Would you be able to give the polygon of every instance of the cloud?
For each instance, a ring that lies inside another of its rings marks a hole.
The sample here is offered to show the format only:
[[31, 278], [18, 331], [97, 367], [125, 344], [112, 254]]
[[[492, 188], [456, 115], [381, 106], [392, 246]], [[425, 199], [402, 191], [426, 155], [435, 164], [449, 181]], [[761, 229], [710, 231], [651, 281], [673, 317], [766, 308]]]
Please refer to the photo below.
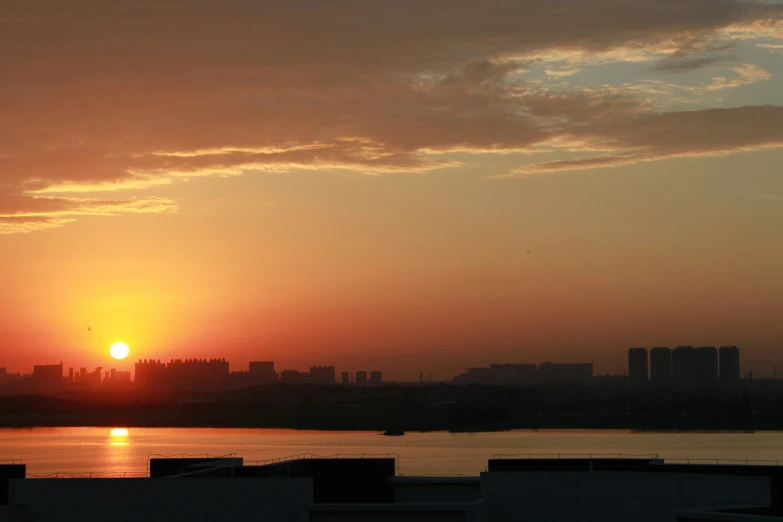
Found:
[[722, 56], [703, 56], [701, 57], [689, 57], [663, 60], [656, 65], [655, 70], [672, 74], [690, 72], [702, 68], [727, 62], [730, 57]]
[[151, 198], [124, 200], [105, 200], [90, 198], [62, 198], [0, 194], [0, 234], [26, 233], [57, 228], [74, 221], [77, 217], [90, 216], [116, 216], [128, 214], [141, 214], [175, 212], [178, 207], [173, 200], [162, 198]]
[[579, 144], [572, 150], [595, 151], [610, 151], [605, 155], [568, 160], [538, 163], [521, 167], [512, 174], [531, 174], [556, 171], [579, 170], [625, 165], [642, 161], [651, 161], [676, 157], [725, 154], [732, 152], [760, 150], [783, 146], [783, 107], [770, 106], [764, 107], [746, 106], [729, 109], [712, 109], [691, 111], [647, 114], [632, 118], [603, 123], [588, 128], [571, 130], [573, 143]]
[[17, 217], [0, 217], [0, 235], [6, 235], [24, 233], [38, 232], [58, 228], [74, 221], [74, 219], [56, 218], [33, 218], [29, 217], [25, 218]]
[[[46, 198], [59, 195], [87, 195], [133, 190], [146, 202], [156, 187], [202, 176], [233, 176], [252, 171], [284, 171], [292, 169], [347, 169], [364, 173], [426, 172], [460, 165], [449, 153], [519, 153], [588, 142], [591, 148], [609, 146], [599, 137], [608, 134], [621, 156], [634, 157], [625, 149], [630, 138], [612, 137], [629, 120], [640, 124], [656, 110], [647, 94], [610, 86], [589, 90], [558, 91], [524, 80], [527, 69], [540, 66], [551, 79], [563, 78], [588, 65], [608, 62], [670, 60], [660, 67], [671, 70], [707, 65], [703, 53], [722, 53], [728, 40], [763, 38], [774, 41], [783, 7], [735, 0], [594, 0], [476, 1], [468, 0], [335, 1], [219, 0], [70, 0], [66, 10], [60, 0], [5, 0], [0, 18], [0, 55], [5, 81], [0, 83], [0, 212], [5, 212], [5, 230], [27, 231], [57, 226], [82, 215], [115, 215], [140, 211], [127, 200], [101, 204], [96, 198]], [[762, 80], [760, 69], [739, 69], [737, 78], [713, 84], [715, 90]], [[46, 203], [69, 213], [21, 216]], [[148, 208], [169, 211], [175, 203], [157, 201]], [[714, 150], [734, 150], [735, 143], [726, 143]]]
[[758, 49], [768, 53], [783, 54], [783, 44], [760, 43], [755, 45]]
[[666, 96], [670, 98], [678, 91], [703, 95], [708, 93], [717, 92], [729, 89], [737, 88], [772, 79], [772, 74], [760, 66], [753, 64], [746, 64], [738, 67], [733, 67], [732, 71], [736, 74], [736, 78], [728, 78], [724, 76], [713, 77], [710, 82], [699, 85], [684, 85], [654, 80], [645, 80], [641, 84], [624, 86], [628, 91], [658, 96]]
[[739, 87], [771, 79], [772, 75], [766, 70], [756, 65], [748, 64], [743, 66], [733, 68], [733, 70], [739, 77], [732, 80], [722, 77], [713, 78], [710, 84], [703, 88], [704, 91], [710, 92]]
[[571, 76], [581, 72], [581, 69], [577, 69], [555, 70], [551, 69], [547, 69], [544, 71], [546, 76], [550, 78], [562, 78]]

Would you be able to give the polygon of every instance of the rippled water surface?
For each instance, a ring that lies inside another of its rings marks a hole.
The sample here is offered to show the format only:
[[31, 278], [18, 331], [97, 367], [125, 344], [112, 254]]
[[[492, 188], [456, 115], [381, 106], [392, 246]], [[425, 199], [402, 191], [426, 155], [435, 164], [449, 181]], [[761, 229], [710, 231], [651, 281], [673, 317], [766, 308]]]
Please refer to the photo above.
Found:
[[488, 459], [500, 454], [612, 454], [639, 455], [656, 454], [665, 459], [708, 459], [783, 462], [783, 432], [731, 433], [654, 433], [617, 430], [584, 431], [580, 430], [550, 430], [452, 434], [444, 432], [410, 433], [400, 437], [387, 437], [375, 432], [326, 432], [266, 429], [92, 428], [35, 428], [31, 429], [0, 429], [0, 462], [15, 459], [27, 464], [28, 474], [40, 476], [58, 473], [100, 472], [105, 473], [146, 473], [150, 455], [219, 455], [235, 454], [249, 461], [264, 460], [309, 453], [321, 456], [363, 454], [393, 454], [398, 457], [400, 474], [453, 474], [476, 475], [485, 469]]

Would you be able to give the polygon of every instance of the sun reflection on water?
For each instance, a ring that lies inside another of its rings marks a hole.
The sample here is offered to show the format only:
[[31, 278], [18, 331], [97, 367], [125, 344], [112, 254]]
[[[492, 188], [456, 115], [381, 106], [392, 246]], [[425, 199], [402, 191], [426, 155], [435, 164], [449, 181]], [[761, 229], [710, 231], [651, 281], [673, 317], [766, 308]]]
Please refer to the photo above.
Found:
[[129, 442], [128, 440], [129, 432], [128, 428], [114, 428], [110, 430], [110, 446], [127, 446]]
[[112, 428], [109, 432], [108, 444], [105, 447], [103, 468], [113, 473], [123, 473], [132, 469], [132, 449], [130, 445], [130, 433], [128, 428]]

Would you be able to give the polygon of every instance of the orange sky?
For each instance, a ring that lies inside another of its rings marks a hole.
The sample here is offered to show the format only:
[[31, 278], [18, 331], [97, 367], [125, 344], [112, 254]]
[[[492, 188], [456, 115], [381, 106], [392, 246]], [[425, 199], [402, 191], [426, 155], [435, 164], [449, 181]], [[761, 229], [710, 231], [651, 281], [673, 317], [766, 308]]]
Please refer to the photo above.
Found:
[[130, 344], [131, 358], [226, 357], [239, 370], [250, 360], [275, 360], [279, 369], [332, 363], [340, 370], [383, 369], [388, 378], [449, 377], [467, 367], [495, 362], [596, 361], [597, 373], [623, 372], [628, 346], [734, 344], [743, 349], [743, 366], [763, 375], [781, 361], [783, 342], [783, 176], [783, 25], [780, 5], [725, 0], [505, 2], [433, 1], [292, 4], [280, 1], [157, 0], [42, 2], [10, 0], [0, 12], [0, 115], [0, 366], [27, 373], [37, 363], [130, 369], [130, 362], [112, 364], [107, 349], [116, 340]]

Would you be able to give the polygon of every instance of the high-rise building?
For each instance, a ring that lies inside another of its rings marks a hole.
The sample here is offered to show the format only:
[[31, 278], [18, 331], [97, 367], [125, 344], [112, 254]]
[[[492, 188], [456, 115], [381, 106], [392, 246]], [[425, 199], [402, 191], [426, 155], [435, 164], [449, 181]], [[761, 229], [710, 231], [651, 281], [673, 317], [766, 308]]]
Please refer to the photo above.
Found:
[[359, 385], [362, 385], [367, 384], [367, 372], [365, 371], [357, 371], [355, 374], [355, 383]]
[[350, 384], [350, 373], [346, 371], [343, 371], [341, 375], [341, 384], [346, 385]]
[[666, 386], [672, 383], [672, 351], [667, 347], [655, 347], [650, 350], [649, 360], [650, 364], [650, 383], [656, 386]]
[[721, 384], [727, 386], [736, 386], [740, 380], [740, 360], [739, 349], [735, 346], [722, 346], [719, 351], [719, 371]]
[[696, 372], [695, 349], [691, 346], [679, 346], [672, 351], [672, 379], [674, 384], [681, 387], [690, 387], [695, 384]]
[[382, 372], [380, 371], [372, 371], [370, 374], [369, 383], [373, 384], [378, 385], [382, 383]]
[[646, 385], [648, 382], [648, 354], [646, 348], [630, 348], [628, 352], [628, 373], [631, 383], [638, 385]]
[[69, 372], [68, 381], [69, 383], [73, 383], [74, 381], [74, 370], [73, 368], [69, 368]]
[[712, 387], [718, 385], [718, 350], [714, 347], [698, 347], [694, 349], [694, 369], [695, 377], [694, 382], [697, 387]]

